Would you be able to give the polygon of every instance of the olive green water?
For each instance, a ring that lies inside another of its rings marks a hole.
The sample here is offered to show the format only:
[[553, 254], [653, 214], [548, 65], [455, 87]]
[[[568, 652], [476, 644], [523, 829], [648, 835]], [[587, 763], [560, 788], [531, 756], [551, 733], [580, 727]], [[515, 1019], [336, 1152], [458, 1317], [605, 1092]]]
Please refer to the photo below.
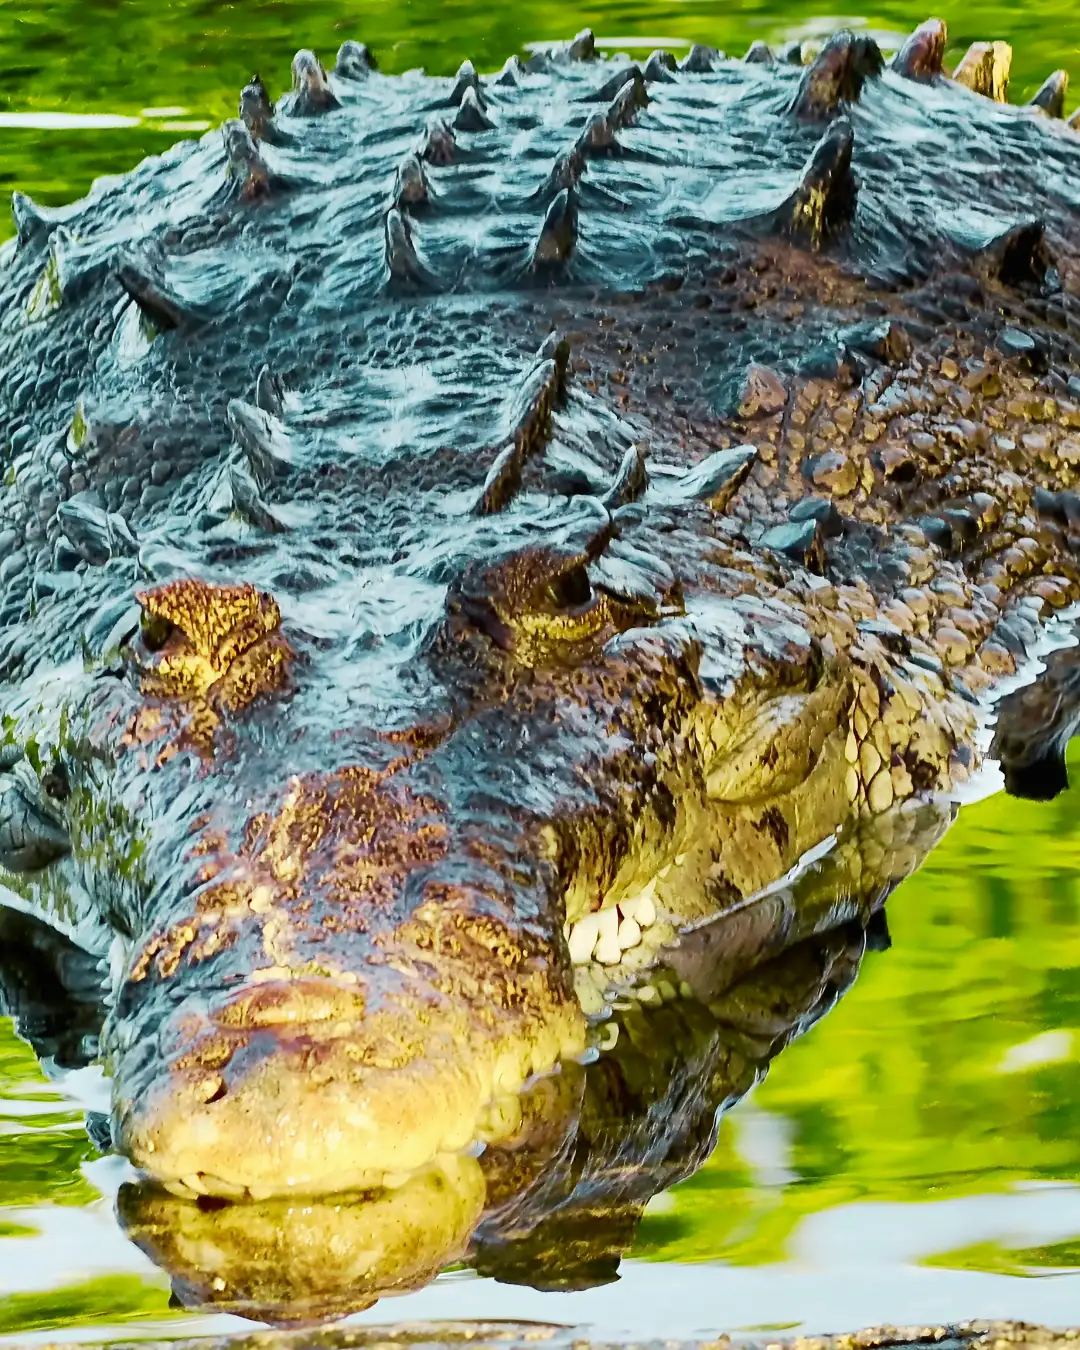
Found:
[[[769, 1079], [724, 1121], [716, 1154], [697, 1176], [652, 1203], [620, 1286], [577, 1296], [538, 1295], [451, 1273], [422, 1294], [372, 1310], [366, 1320], [397, 1316], [526, 1316], [590, 1322], [603, 1329], [680, 1334], [711, 1327], [796, 1326], [818, 1329], [891, 1319], [1005, 1315], [1080, 1322], [1080, 786], [1048, 805], [1024, 804], [997, 797], [966, 809], [943, 845], [889, 903], [893, 949], [867, 957], [855, 988], [833, 1013], [778, 1060]], [[0, 184], [54, 204], [81, 194], [98, 173], [117, 172], [232, 113], [236, 92], [254, 69], [280, 88], [293, 50], [307, 44], [329, 57], [346, 36], [368, 40], [388, 71], [419, 65], [449, 73], [468, 55], [481, 69], [498, 66], [509, 52], [592, 25], [600, 39], [651, 47], [704, 40], [738, 54], [756, 37], [814, 36], [846, 24], [868, 28], [885, 43], [927, 16], [896, 4], [857, 17], [803, 4], [482, 4], [372, 0], [363, 9], [325, 0], [270, 4], [148, 0], [0, 0]], [[52, 1336], [59, 1327], [94, 1337], [116, 1329], [210, 1330], [241, 1324], [171, 1311], [167, 1279], [121, 1237], [111, 1213], [120, 1164], [97, 1156], [85, 1137], [79, 1105], [102, 1095], [91, 1073], [51, 1084], [6, 1021], [0, 1019], [0, 1337]], [[1013, 97], [1027, 97], [1051, 69], [1064, 65], [1080, 87], [1080, 10], [1046, 0], [1010, 5], [974, 2], [942, 6], [957, 55], [974, 38], [1006, 38], [1014, 44]]]

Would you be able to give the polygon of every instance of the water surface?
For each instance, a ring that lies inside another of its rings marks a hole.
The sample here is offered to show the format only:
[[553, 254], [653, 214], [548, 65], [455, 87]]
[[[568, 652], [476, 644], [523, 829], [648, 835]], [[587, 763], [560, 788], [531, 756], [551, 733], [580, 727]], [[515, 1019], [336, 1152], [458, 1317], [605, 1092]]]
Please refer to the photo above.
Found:
[[[606, 1334], [683, 1335], [720, 1328], [839, 1328], [869, 1322], [998, 1316], [1069, 1322], [1080, 1304], [1080, 786], [1048, 804], [1017, 803], [1000, 795], [965, 809], [943, 844], [887, 905], [892, 949], [867, 954], [854, 987], [832, 1013], [778, 1058], [768, 1079], [723, 1120], [715, 1153], [700, 1173], [652, 1201], [619, 1283], [576, 1293], [538, 1293], [451, 1270], [425, 1291], [378, 1305], [361, 1317], [512, 1316], [591, 1323]], [[263, 4], [0, 0], [0, 184], [54, 204], [82, 193], [96, 174], [119, 171], [232, 113], [237, 91], [254, 69], [280, 90], [294, 48], [309, 44], [328, 59], [346, 36], [369, 41], [387, 71], [421, 65], [443, 74], [470, 56], [481, 69], [497, 67], [508, 53], [592, 25], [601, 40], [628, 48], [707, 41], [738, 54], [755, 37], [815, 36], [848, 22], [893, 41], [926, 15], [899, 3], [848, 16], [805, 4], [520, 4], [495, 8], [453, 0], [355, 7], [324, 0]], [[84, 1131], [84, 1108], [103, 1106], [107, 1094], [96, 1070], [46, 1072], [4, 1019], [0, 1024], [0, 1337], [219, 1330], [243, 1323], [171, 1308], [169, 1280], [120, 1234], [113, 1199], [127, 1172], [117, 1159], [99, 1157]], [[955, 56], [974, 38], [1006, 38], [1014, 44], [1014, 95], [1025, 98], [1058, 65], [1080, 78], [1080, 13], [1042, 0], [1021, 8], [989, 3], [945, 4]]]

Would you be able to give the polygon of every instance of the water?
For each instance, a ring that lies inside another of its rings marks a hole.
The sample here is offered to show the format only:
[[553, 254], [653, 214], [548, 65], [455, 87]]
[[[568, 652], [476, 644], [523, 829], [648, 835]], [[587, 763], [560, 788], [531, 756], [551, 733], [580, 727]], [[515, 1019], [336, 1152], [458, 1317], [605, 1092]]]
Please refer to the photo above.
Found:
[[[428, 1288], [358, 1314], [366, 1322], [398, 1317], [522, 1317], [587, 1323], [611, 1335], [685, 1335], [721, 1328], [830, 1329], [868, 1323], [1001, 1315], [1067, 1323], [1080, 1301], [1080, 892], [1077, 879], [1079, 785], [1049, 804], [1019, 803], [1000, 795], [968, 808], [930, 860], [888, 903], [892, 949], [867, 954], [854, 986], [832, 1012], [779, 1056], [768, 1078], [722, 1121], [717, 1149], [697, 1174], [650, 1200], [619, 1283], [547, 1294], [451, 1269]], [[236, 92], [254, 68], [280, 87], [293, 49], [307, 43], [328, 57], [345, 36], [367, 39], [389, 71], [420, 64], [447, 73], [468, 55], [484, 70], [533, 41], [566, 37], [586, 23], [623, 46], [672, 46], [699, 38], [738, 53], [755, 37], [813, 36], [849, 22], [884, 37], [908, 31], [925, 14], [892, 4], [862, 16], [822, 14], [809, 5], [745, 4], [718, 10], [690, 4], [561, 5], [370, 4], [361, 20], [344, 4], [155, 3], [0, 2], [0, 183], [51, 203], [71, 199], [100, 172], [116, 172], [231, 113]], [[113, 1205], [127, 1174], [119, 1159], [99, 1157], [84, 1130], [84, 1110], [103, 1107], [108, 1093], [96, 1069], [45, 1074], [30, 1049], [0, 1019], [0, 1338], [19, 1338], [222, 1330], [246, 1325], [238, 1318], [188, 1312], [170, 1305], [170, 1280], [120, 1231]], [[986, 3], [943, 7], [957, 54], [973, 38], [1006, 37], [1014, 43], [1014, 94], [1025, 98], [1056, 65], [1080, 77], [1080, 15], [1048, 2], [1016, 8]]]

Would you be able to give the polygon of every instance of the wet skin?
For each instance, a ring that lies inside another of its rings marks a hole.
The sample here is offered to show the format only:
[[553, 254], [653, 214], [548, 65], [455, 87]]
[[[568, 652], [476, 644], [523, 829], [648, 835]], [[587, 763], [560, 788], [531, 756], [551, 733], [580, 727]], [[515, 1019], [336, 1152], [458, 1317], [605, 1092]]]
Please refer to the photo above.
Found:
[[[711, 1001], [726, 939], [665, 953], [682, 928], [735, 912], [830, 836], [856, 842], [865, 822], [902, 822], [978, 767], [983, 701], [1024, 663], [1045, 620], [1080, 593], [1078, 211], [1080, 140], [1047, 93], [1034, 109], [1001, 104], [1006, 54], [987, 43], [949, 80], [939, 70], [943, 34], [929, 23], [886, 70], [872, 42], [839, 34], [805, 70], [693, 51], [680, 70], [661, 53], [641, 69], [595, 56], [589, 37], [495, 77], [382, 77], [351, 43], [329, 77], [308, 52], [296, 57], [294, 91], [275, 109], [257, 81], [244, 90], [240, 119], [55, 213], [15, 200], [19, 238], [0, 255], [0, 421], [6, 438], [0, 651], [5, 744], [0, 846], [7, 882], [38, 912], [111, 959], [104, 1052], [113, 1076], [115, 1146], [177, 1195], [255, 1200], [418, 1184], [472, 1146], [512, 1138], [522, 1085], [582, 1058], [613, 991]], [[845, 897], [873, 894], [884, 880], [855, 843]], [[782, 906], [766, 929], [800, 933], [800, 912]], [[746, 970], [778, 947], [749, 944]], [[919, 856], [903, 836], [897, 876]]]

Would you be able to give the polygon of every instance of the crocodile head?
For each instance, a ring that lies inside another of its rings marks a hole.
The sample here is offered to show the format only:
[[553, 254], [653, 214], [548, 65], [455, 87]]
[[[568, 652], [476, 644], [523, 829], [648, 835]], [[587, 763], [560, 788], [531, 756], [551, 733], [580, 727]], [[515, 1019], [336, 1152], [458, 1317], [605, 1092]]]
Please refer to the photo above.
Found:
[[[348, 43], [332, 76], [303, 52], [293, 93], [274, 111], [261, 86], [246, 89], [239, 120], [54, 213], [17, 201], [18, 237], [0, 267], [0, 396], [11, 454], [4, 489], [0, 670], [6, 716], [1, 845], [12, 885], [59, 922], [97, 924], [113, 937], [106, 1049], [114, 1077], [116, 1143], [142, 1169], [181, 1195], [256, 1199], [392, 1186], [505, 1137], [522, 1086], [584, 1055], [613, 990], [708, 999], [726, 949], [706, 942], [672, 982], [649, 974], [682, 931], [739, 908], [816, 848], [954, 786], [978, 763], [979, 701], [1031, 649], [1040, 617], [1078, 597], [1077, 219], [1068, 187], [1080, 166], [1080, 144], [1048, 94], [1032, 109], [1001, 104], [1006, 53], [989, 43], [948, 80], [940, 69], [943, 29], [927, 25], [885, 70], [871, 41], [838, 34], [805, 70], [693, 51], [680, 70], [660, 52], [643, 69], [597, 58], [585, 40], [485, 82], [466, 64], [454, 82], [378, 75]], [[876, 853], [835, 902], [863, 904], [880, 884]], [[566, 121], [566, 148], [552, 161], [552, 110]]]

